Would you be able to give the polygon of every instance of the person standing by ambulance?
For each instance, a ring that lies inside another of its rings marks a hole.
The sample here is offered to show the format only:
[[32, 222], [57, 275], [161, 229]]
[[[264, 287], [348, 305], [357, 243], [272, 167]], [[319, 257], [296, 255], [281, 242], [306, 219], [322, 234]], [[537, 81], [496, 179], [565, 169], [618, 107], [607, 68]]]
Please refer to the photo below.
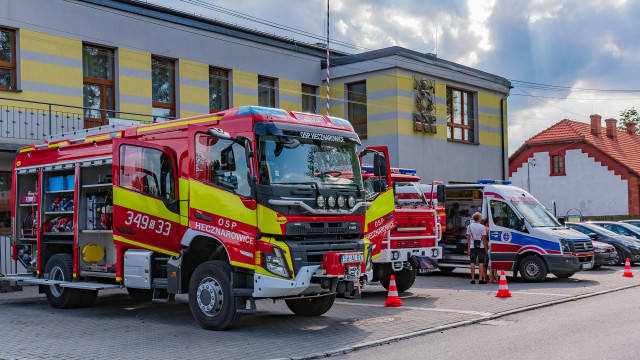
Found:
[[479, 284], [486, 284], [486, 271], [484, 262], [486, 253], [485, 254], [486, 228], [480, 222], [482, 216], [480, 212], [475, 212], [472, 217], [473, 221], [467, 228], [467, 234], [468, 252], [470, 256], [470, 260], [471, 284], [475, 284], [475, 265], [477, 261], [479, 265]]

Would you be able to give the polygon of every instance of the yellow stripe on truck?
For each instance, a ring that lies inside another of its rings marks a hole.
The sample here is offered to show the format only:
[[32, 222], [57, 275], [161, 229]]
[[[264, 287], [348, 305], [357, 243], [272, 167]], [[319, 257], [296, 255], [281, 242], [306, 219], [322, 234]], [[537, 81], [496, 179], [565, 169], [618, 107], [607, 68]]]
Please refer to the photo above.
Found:
[[146, 214], [155, 216], [169, 221], [179, 222], [179, 215], [167, 209], [166, 205], [161, 200], [140, 194], [133, 191], [129, 191], [113, 186], [114, 205], [122, 206], [129, 209], [141, 211]]
[[145, 244], [118, 236], [114, 235], [114, 240], [136, 246], [142, 248], [170, 255], [176, 257], [180, 256], [179, 255], [178, 253], [167, 250], [149, 245]]
[[246, 207], [239, 196], [216, 188], [198, 181], [190, 181], [190, 207], [194, 209], [203, 211], [212, 214], [218, 215], [252, 226], [257, 226], [256, 211]]
[[374, 204], [366, 211], [365, 222], [365, 232], [368, 232], [368, 224], [386, 215], [395, 210], [394, 195], [393, 191], [394, 190], [390, 189], [385, 192], [381, 194], [372, 202]]

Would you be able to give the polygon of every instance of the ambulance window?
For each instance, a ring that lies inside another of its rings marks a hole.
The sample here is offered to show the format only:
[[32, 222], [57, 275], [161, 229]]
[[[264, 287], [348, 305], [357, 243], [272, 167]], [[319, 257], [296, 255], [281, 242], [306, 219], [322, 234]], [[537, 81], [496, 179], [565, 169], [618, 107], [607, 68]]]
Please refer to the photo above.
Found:
[[251, 196], [251, 188], [248, 182], [249, 169], [246, 160], [244, 147], [231, 140], [225, 140], [206, 134], [197, 134], [195, 144], [195, 179], [201, 181], [205, 182], [230, 192], [246, 197]]
[[518, 230], [519, 221], [519, 217], [514, 211], [507, 203], [500, 201], [495, 200], [491, 200], [490, 203], [492, 222], [497, 226], [505, 227], [511, 229]]
[[175, 180], [171, 157], [165, 153], [159, 150], [129, 145], [121, 145], [120, 150], [119, 179], [119, 185], [124, 188], [136, 191], [140, 193], [162, 199], [175, 200]]

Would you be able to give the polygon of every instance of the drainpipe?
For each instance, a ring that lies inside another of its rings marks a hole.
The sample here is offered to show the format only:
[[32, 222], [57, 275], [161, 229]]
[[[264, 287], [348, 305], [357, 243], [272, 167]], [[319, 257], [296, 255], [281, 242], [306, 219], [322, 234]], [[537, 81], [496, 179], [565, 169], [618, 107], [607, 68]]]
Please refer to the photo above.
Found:
[[[506, 164], [505, 157], [506, 159], [505, 148], [505, 132], [504, 111], [504, 107], [503, 103], [509, 95], [509, 92], [501, 98], [500, 102], [501, 108], [500, 107], [501, 127], [501, 146], [502, 154], [501, 158], [502, 168], [502, 180], [506, 180]], [[509, 86], [509, 90], [513, 88], [513, 86]]]

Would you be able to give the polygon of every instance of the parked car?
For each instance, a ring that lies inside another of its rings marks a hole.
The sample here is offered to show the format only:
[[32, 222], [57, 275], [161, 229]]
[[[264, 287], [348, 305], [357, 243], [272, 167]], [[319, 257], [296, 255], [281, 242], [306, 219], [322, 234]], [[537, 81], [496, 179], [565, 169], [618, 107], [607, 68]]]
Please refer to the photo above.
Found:
[[593, 221], [589, 223], [595, 224], [620, 235], [624, 235], [633, 237], [640, 240], [640, 228], [632, 224], [612, 221]]
[[640, 219], [634, 219], [630, 220], [623, 220], [619, 222], [626, 223], [636, 226], [640, 227]]
[[566, 226], [588, 235], [594, 240], [606, 243], [614, 246], [618, 255], [616, 260], [616, 264], [621, 265], [625, 265], [625, 259], [628, 258], [631, 264], [640, 262], [640, 242], [635, 238], [628, 236], [620, 235], [595, 224], [591, 223], [577, 222], [579, 223], [569, 222], [564, 224]]
[[598, 268], [604, 265], [611, 265], [615, 264], [618, 260], [618, 254], [614, 246], [600, 241], [592, 240], [595, 255], [593, 268]]

